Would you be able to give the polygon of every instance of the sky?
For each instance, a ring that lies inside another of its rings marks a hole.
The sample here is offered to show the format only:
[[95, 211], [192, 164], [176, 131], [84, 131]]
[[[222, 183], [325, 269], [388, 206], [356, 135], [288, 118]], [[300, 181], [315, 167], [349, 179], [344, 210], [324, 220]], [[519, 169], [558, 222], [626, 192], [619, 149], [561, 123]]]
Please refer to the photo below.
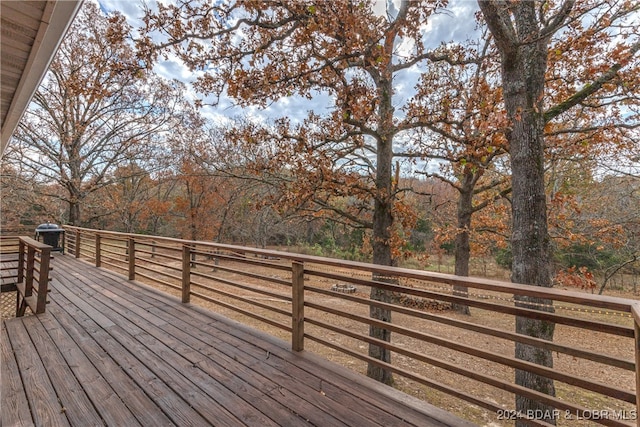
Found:
[[[214, 123], [224, 123], [235, 117], [246, 117], [253, 120], [265, 122], [278, 117], [287, 116], [294, 122], [301, 122], [306, 116], [308, 111], [322, 112], [330, 105], [331, 101], [326, 95], [320, 95], [310, 100], [296, 96], [283, 98], [264, 109], [253, 107], [240, 108], [227, 98], [222, 98], [216, 107], [203, 107], [202, 114]], [[429, 40], [433, 41], [433, 48], [442, 42], [455, 41], [462, 41], [472, 36], [475, 30], [475, 22], [473, 16], [478, 7], [476, 0], [454, 0], [449, 3], [447, 11], [439, 14], [431, 19], [426, 28], [429, 33]], [[140, 1], [132, 0], [92, 0], [98, 2], [102, 10], [108, 12], [117, 11], [123, 14], [134, 29], [143, 25], [141, 20], [143, 13]], [[153, 69], [159, 75], [168, 79], [176, 79], [187, 83], [193, 80], [194, 74], [178, 60], [160, 61]], [[399, 105], [410, 96], [419, 76], [419, 70], [413, 70], [397, 78], [395, 101]], [[378, 9], [381, 13], [385, 13], [386, 0], [378, 0]], [[201, 97], [188, 86], [188, 96], [193, 99]], [[154, 2], [149, 0], [150, 5]]]

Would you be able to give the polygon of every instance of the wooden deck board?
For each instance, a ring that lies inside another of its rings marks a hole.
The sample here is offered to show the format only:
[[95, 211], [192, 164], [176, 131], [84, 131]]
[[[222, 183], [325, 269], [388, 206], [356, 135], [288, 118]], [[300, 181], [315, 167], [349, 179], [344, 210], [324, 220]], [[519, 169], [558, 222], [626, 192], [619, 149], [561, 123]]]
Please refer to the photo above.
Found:
[[[297, 411], [301, 417], [315, 419], [321, 416], [324, 425], [393, 425], [398, 422], [398, 418], [381, 411], [369, 402], [354, 398], [351, 390], [343, 390], [326, 381], [322, 376], [312, 375], [283, 360], [276, 356], [268, 357], [270, 345], [263, 342], [264, 350], [256, 347], [255, 337], [248, 335], [247, 340], [253, 341], [254, 345], [247, 347], [247, 342], [232, 337], [228, 332], [219, 330], [207, 325], [211, 320], [206, 318], [190, 323], [185, 323], [179, 318], [180, 313], [171, 313], [160, 308], [151, 309], [159, 318], [169, 316], [166, 322], [156, 321], [150, 323], [163, 325], [162, 330], [153, 331], [151, 327], [146, 328], [148, 332], [174, 349], [180, 348], [180, 353], [194, 355], [190, 362], [202, 366], [208, 362], [223, 358], [224, 365], [233, 367], [226, 378], [239, 377], [260, 385], [261, 390], [269, 390], [274, 399], [289, 407], [295, 402]], [[117, 294], [120, 301], [136, 301], [135, 295], [128, 295], [127, 290], [137, 291], [113, 282], [120, 290]], [[294, 381], [293, 390], [283, 390], [278, 384]], [[272, 416], [273, 402], [264, 408]], [[207, 344], [213, 338], [216, 343], [215, 347]], [[96, 283], [92, 285], [97, 288], [101, 285]], [[168, 338], [172, 335], [179, 338]], [[184, 331], [190, 331], [188, 336]], [[335, 411], [338, 406], [341, 410]]]
[[[190, 406], [183, 398], [179, 398], [173, 389], [165, 382], [170, 379], [161, 379], [148, 367], [145, 361], [140, 361], [133, 352], [137, 352], [137, 348], [129, 348], [119, 342], [89, 316], [85, 311], [74, 305], [72, 305], [70, 299], [68, 304], [59, 306], [81, 324], [86, 331], [103, 349], [113, 360], [115, 364], [123, 368], [125, 373], [129, 376], [135, 385], [129, 392], [147, 394], [152, 400], [172, 422], [179, 426], [188, 425], [207, 425], [207, 421]], [[67, 297], [72, 297], [67, 290], [59, 289]]]
[[[56, 318], [52, 316], [38, 316], [49, 335], [58, 348], [49, 348], [49, 354], [64, 358], [64, 361], [59, 359], [52, 363], [59, 363], [63, 371], [65, 362], [69, 368], [68, 376], [74, 375], [77, 380], [96, 411], [96, 424], [99, 425], [102, 419], [109, 425], [118, 425], [135, 427], [141, 425], [133, 414], [98, 369], [93, 365], [88, 357], [73, 339], [71, 335], [59, 324]], [[83, 420], [88, 423], [88, 418], [84, 412], [78, 412], [83, 415]], [[108, 377], [114, 373], [115, 369], [109, 372]]]
[[[193, 362], [187, 359], [183, 353], [191, 353], [192, 349], [185, 346], [181, 341], [166, 334], [155, 325], [165, 324], [168, 320], [140, 311], [133, 303], [113, 292], [104, 290], [114, 298], [107, 299], [105, 305], [87, 296], [87, 300], [103, 313], [108, 313], [111, 318], [116, 320], [117, 326], [109, 330], [112, 336], [125, 345], [139, 348], [138, 356], [151, 363], [152, 368], [158, 376], [169, 378], [178, 394], [191, 394], [190, 403], [208, 419], [216, 419], [220, 425], [226, 424], [231, 425], [238, 423], [238, 419], [256, 425], [277, 425], [254, 407], [230, 392], [219, 382], [212, 382], [210, 377]], [[233, 415], [226, 408], [233, 408]], [[212, 399], [216, 404], [212, 405]]]
[[[110, 319], [127, 315], [136, 325], [141, 324], [148, 336], [139, 329], [136, 335], [141, 337], [147, 347], [152, 347], [165, 358], [174, 356], [169, 349], [175, 350], [184, 356], [191, 355], [191, 359], [184, 361], [175, 358], [176, 367], [182, 365], [185, 370], [196, 365], [202, 370], [207, 361], [212, 362], [225, 356], [224, 363], [227, 367], [229, 377], [244, 375], [244, 379], [260, 386], [253, 389], [253, 395], [263, 396], [267, 390], [270, 395], [275, 396], [275, 401], [262, 406], [263, 414], [252, 414], [251, 408], [247, 408], [244, 401], [228, 401], [218, 402], [224, 407], [234, 407], [234, 413], [244, 421], [249, 421], [253, 425], [277, 425], [283, 421], [273, 409], [277, 400], [285, 403], [281, 411], [289, 412], [286, 417], [299, 423], [301, 418], [320, 420], [322, 425], [374, 425], [379, 423], [361, 417], [345, 408], [337, 413], [347, 420], [340, 420], [322, 405], [319, 392], [291, 378], [282, 378], [282, 373], [275, 369], [264, 369], [258, 372], [255, 368], [246, 368], [242, 362], [252, 366], [260, 366], [260, 360], [247, 358], [240, 349], [248, 346], [248, 342], [234, 342], [230, 345], [224, 342], [225, 334], [219, 337], [203, 334], [202, 341], [194, 340], [190, 334], [197, 330], [197, 322], [180, 329], [172, 328], [169, 322], [177, 322], [181, 320], [158, 307], [147, 313], [133, 306], [140, 299], [127, 291], [139, 293], [139, 290], [121, 286], [117, 281], [106, 281], [108, 289], [101, 289], [102, 285], [95, 281], [89, 286], [98, 294], [106, 293], [114, 298], [105, 301], [105, 306], [99, 310], [104, 313], [112, 309]], [[292, 382], [295, 393], [280, 387], [279, 382], [272, 379]], [[201, 376], [199, 370], [192, 370], [189, 375], [192, 380]], [[277, 423], [264, 418], [264, 414], [277, 419]], [[252, 385], [246, 382], [239, 387], [246, 388]], [[165, 330], [155, 327], [154, 325], [165, 325]], [[207, 340], [215, 342], [215, 346], [206, 344]], [[186, 342], [194, 344], [199, 350], [189, 346]], [[293, 405], [298, 415], [289, 410]], [[267, 353], [263, 352], [261, 357], [265, 357]], [[89, 290], [85, 296], [89, 298]], [[230, 385], [225, 381], [225, 387]], [[219, 395], [224, 398], [222, 391]]]
[[[24, 324], [42, 363], [44, 367], [56, 366], [56, 369], [47, 369], [47, 374], [58, 397], [62, 412], [68, 411], [69, 422], [76, 425], [82, 423], [93, 426], [98, 426], [102, 424], [101, 419], [95, 408], [70, 368], [74, 364], [67, 364], [62, 355], [61, 351], [57, 346], [60, 342], [54, 343], [37, 316], [27, 316], [24, 320]], [[96, 384], [91, 384], [88, 378], [80, 377], [80, 380], [88, 382], [93, 390], [97, 389]]]
[[2, 384], [1, 392], [2, 394], [1, 424], [7, 426], [33, 426], [29, 409], [27, 398], [10, 342], [3, 322], [0, 338], [0, 342], [5, 344], [1, 346], [2, 354], [1, 373], [0, 373]]
[[174, 425], [169, 419], [147, 394], [141, 393], [135, 382], [98, 343], [78, 322], [75, 318], [70, 316], [54, 302], [48, 309], [49, 314], [58, 321], [60, 325], [78, 345], [91, 364], [99, 371], [101, 376], [107, 381], [117, 395], [125, 404], [141, 425], [146, 426], [154, 425], [163, 426], [170, 426]]
[[39, 402], [38, 406], [29, 404], [34, 424], [38, 426], [70, 426], [65, 411], [48, 376], [47, 370], [42, 361], [38, 356], [38, 352], [30, 339], [22, 319], [12, 319], [5, 322], [9, 339], [11, 343], [28, 402]]
[[56, 256], [49, 306], [43, 315], [7, 320], [2, 332], [2, 425], [84, 425], [233, 426], [306, 425], [329, 426], [437, 426], [470, 424], [445, 412], [307, 353], [292, 353], [284, 342], [212, 313], [131, 281], [117, 274], [93, 267], [72, 257]]

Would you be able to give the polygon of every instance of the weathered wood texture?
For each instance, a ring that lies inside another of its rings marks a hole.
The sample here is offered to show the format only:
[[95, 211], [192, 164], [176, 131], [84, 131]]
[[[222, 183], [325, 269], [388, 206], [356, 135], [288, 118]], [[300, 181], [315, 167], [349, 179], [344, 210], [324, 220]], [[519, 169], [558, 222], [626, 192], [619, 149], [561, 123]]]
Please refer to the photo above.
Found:
[[[20, 298], [16, 313], [17, 317], [23, 316], [27, 307], [37, 314], [44, 313], [47, 302], [49, 276], [51, 251], [51, 246], [46, 245], [26, 237], [20, 237], [20, 252], [18, 279], [17, 287]], [[24, 281], [19, 274], [24, 268]]]
[[[637, 407], [637, 389], [629, 371], [637, 374], [637, 365], [631, 355], [639, 340], [630, 315], [634, 300], [467, 277], [223, 244], [69, 227], [72, 248], [83, 242], [81, 258], [97, 264], [105, 257], [104, 266], [180, 296], [183, 301], [203, 302], [243, 321], [257, 321], [290, 336], [293, 351], [322, 348], [340, 353], [356, 363], [374, 364], [410, 381], [475, 405], [494, 416], [509, 407], [506, 401], [518, 396], [536, 400], [564, 412], [578, 416], [613, 407], [622, 408], [615, 415], [592, 420], [605, 425], [629, 426]], [[514, 332], [516, 321], [521, 317], [552, 322], [569, 334], [565, 339], [551, 341]], [[512, 369], [529, 372], [549, 379], [574, 391], [563, 394], [572, 398], [550, 396], [514, 383]], [[513, 356], [513, 351], [502, 340], [537, 348], [541, 351], [555, 352], [555, 359], [573, 358], [571, 365], [545, 367]], [[375, 301], [362, 294], [340, 292], [330, 284], [365, 289], [375, 288], [394, 296], [390, 302]], [[365, 350], [373, 344], [398, 355], [389, 364], [370, 357]], [[456, 305], [471, 308], [472, 314], [463, 319], [437, 312]], [[365, 333], [365, 328], [381, 328], [395, 334], [391, 342], [376, 339]], [[604, 398], [597, 408], [586, 407], [578, 392], [596, 393]], [[371, 318], [373, 308], [393, 312], [393, 321], [384, 322]], [[570, 333], [584, 334], [599, 343], [593, 347], [570, 339]], [[530, 425], [546, 425], [533, 413], [512, 412], [518, 417], [527, 417]], [[612, 373], [612, 369], [622, 380], [611, 382], [608, 375], [590, 375], [585, 372]], [[521, 303], [523, 296], [547, 301], [543, 304]], [[481, 320], [488, 314], [493, 318], [489, 324]], [[461, 294], [454, 290], [461, 287], [468, 291]], [[101, 245], [94, 245], [99, 234]]]
[[105, 270], [90, 266], [67, 255], [60, 255], [53, 261], [56, 271], [51, 285], [50, 304], [45, 314], [7, 320], [2, 325], [2, 425], [86, 426], [91, 425], [129, 426], [246, 425], [254, 426], [301, 425], [340, 426], [411, 425], [418, 426], [469, 425], [463, 421], [441, 410], [304, 352], [296, 353], [289, 350], [289, 344], [188, 304]]
[[5, 292], [18, 291], [18, 298], [15, 315], [22, 317], [28, 308], [36, 314], [44, 313], [46, 307], [50, 266], [51, 247], [28, 237], [21, 236], [17, 237], [0, 236], [0, 291]]
[[[16, 284], [19, 280], [19, 261], [20, 241], [18, 236], [10, 236], [0, 235], [0, 290], [3, 292], [15, 292], [17, 289]], [[13, 309], [12, 317], [15, 313], [15, 306]]]

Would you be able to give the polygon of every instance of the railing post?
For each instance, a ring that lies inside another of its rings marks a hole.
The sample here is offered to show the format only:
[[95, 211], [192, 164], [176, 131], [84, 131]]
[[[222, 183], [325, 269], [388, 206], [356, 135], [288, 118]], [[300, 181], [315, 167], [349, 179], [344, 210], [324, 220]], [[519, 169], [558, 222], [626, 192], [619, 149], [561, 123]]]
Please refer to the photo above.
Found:
[[48, 289], [51, 247], [48, 247], [40, 249], [40, 260], [38, 282], [38, 291], [35, 314], [40, 314], [45, 312], [46, 308]]
[[636, 391], [636, 425], [640, 427], [640, 303], [636, 303], [631, 305], [632, 316], [634, 320], [635, 350], [635, 371], [636, 381], [635, 385]]
[[95, 263], [96, 267], [101, 267], [101, 235], [97, 232], [96, 231], [95, 238]]
[[17, 278], [17, 283], [22, 283], [24, 280], [24, 276], [25, 258], [24, 254], [25, 250], [25, 244], [20, 238], [19, 243], [18, 265]]
[[181, 285], [182, 291], [182, 303], [190, 303], [190, 288], [191, 280], [190, 282], [191, 264], [191, 247], [186, 244], [183, 245], [182, 260], [182, 281]]
[[76, 229], [75, 232], [75, 248], [74, 250], [75, 254], [75, 258], [80, 258], [81, 235], [81, 234], [80, 230]]
[[133, 237], [129, 237], [127, 245], [128, 261], [128, 276], [129, 280], [135, 280], [135, 241]]
[[20, 291], [17, 292], [16, 307], [16, 317], [20, 317], [24, 316], [28, 304], [25, 298], [32, 296], [35, 258], [35, 248], [27, 244], [26, 243], [27, 254], [25, 267], [24, 284], [24, 293], [21, 300]]
[[304, 350], [304, 265], [302, 262], [294, 261], [292, 263], [292, 351], [300, 351]]
[[[18, 268], [17, 275], [17, 280], [16, 284], [22, 284], [25, 278], [24, 274], [25, 270], [25, 258], [24, 254], [25, 250], [25, 243], [20, 238], [19, 240]], [[20, 312], [22, 311], [20, 291], [16, 292], [16, 317], [22, 316], [25, 312]]]
[[25, 269], [25, 292], [24, 297], [32, 296], [33, 282], [34, 277], [35, 255], [35, 248], [27, 244], [27, 255]]

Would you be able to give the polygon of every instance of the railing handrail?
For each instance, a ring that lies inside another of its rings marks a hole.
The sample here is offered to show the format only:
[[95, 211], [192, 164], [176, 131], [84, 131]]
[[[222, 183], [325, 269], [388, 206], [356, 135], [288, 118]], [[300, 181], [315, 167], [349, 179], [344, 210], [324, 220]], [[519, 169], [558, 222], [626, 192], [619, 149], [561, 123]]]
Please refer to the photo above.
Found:
[[18, 292], [18, 300], [16, 306], [16, 317], [24, 315], [27, 306], [36, 314], [40, 314], [46, 311], [46, 300], [48, 291], [51, 253], [52, 247], [27, 236], [1, 236], [0, 242], [11, 242], [10, 247], [15, 249], [4, 252], [2, 254], [17, 254], [17, 266], [13, 269], [7, 269], [16, 271], [15, 275], [5, 277], [16, 281], [7, 285], [10, 289]]
[[[17, 245], [21, 241], [30, 246], [38, 250], [46, 249], [47, 248], [51, 248], [51, 246], [45, 244], [30, 237], [26, 236], [0, 236], [0, 241], [4, 240], [9, 241], [14, 240]], [[18, 251], [13, 252], [8, 253], [18, 253]]]
[[543, 288], [535, 285], [519, 284], [491, 279], [470, 276], [466, 277], [450, 274], [380, 265], [370, 263], [309, 255], [303, 254], [244, 246], [157, 236], [92, 229], [65, 225], [64, 228], [103, 235], [108, 235], [168, 242], [184, 245], [196, 245], [225, 250], [255, 254], [270, 257], [275, 257], [300, 262], [306, 262], [321, 265], [354, 269], [391, 276], [398, 276], [411, 279], [428, 281], [477, 289], [535, 297], [585, 305], [630, 313], [631, 307], [636, 301], [631, 299], [609, 296], [591, 294], [551, 288]]
[[[636, 300], [526, 285], [474, 277], [467, 277], [266, 249], [192, 240], [65, 226], [72, 241], [71, 247], [76, 258], [94, 257], [96, 265], [104, 264], [128, 272], [128, 279], [140, 278], [181, 293], [183, 303], [189, 302], [192, 296], [290, 333], [292, 351], [302, 351], [307, 340], [399, 374], [409, 379], [498, 413], [503, 410], [499, 405], [419, 374], [412, 370], [384, 362], [335, 343], [317, 330], [326, 330], [390, 351], [516, 395], [536, 400], [571, 414], [589, 414], [590, 410], [577, 402], [562, 399], [529, 389], [484, 372], [389, 341], [384, 341], [343, 325], [336, 326], [316, 314], [321, 313], [351, 320], [358, 325], [367, 325], [390, 331], [402, 337], [434, 345], [440, 349], [478, 358], [506, 369], [520, 369], [584, 390], [588, 390], [626, 404], [634, 404], [637, 412], [640, 401], [640, 302]], [[600, 348], [596, 349], [540, 339], [509, 331], [504, 327], [470, 323], [454, 317], [448, 318], [403, 305], [399, 300], [382, 301], [360, 296], [340, 294], [316, 282], [304, 282], [313, 278], [330, 283], [341, 282], [378, 289], [388, 293], [456, 304], [463, 304], [513, 319], [526, 317], [575, 328], [622, 337], [627, 345], [634, 342], [635, 360]], [[635, 373], [635, 391], [622, 384], [611, 384], [597, 377], [538, 365], [483, 347], [484, 343], [459, 342], [413, 327], [375, 319], [371, 314], [356, 314], [354, 306], [394, 311], [410, 317], [411, 321], [426, 320], [495, 338], [537, 347]], [[633, 318], [633, 325], [559, 314], [557, 310], [581, 310], [580, 305], [597, 314], [603, 312], [592, 308], [604, 309], [609, 314]], [[253, 287], [250, 283], [219, 275], [221, 271], [284, 286], [282, 291]], [[240, 289], [253, 292], [261, 297], [291, 304], [290, 308], [275, 307], [234, 291]], [[290, 277], [268, 276], [263, 271], [249, 272], [248, 264], [290, 273]], [[319, 295], [354, 302], [347, 308], [332, 305], [312, 297]], [[451, 293], [452, 285], [489, 291], [483, 295]], [[545, 303], [537, 311], [533, 302], [519, 303], [516, 294], [537, 298]], [[626, 426], [625, 419], [598, 419], [603, 424]], [[546, 424], [511, 411], [508, 416], [526, 419], [535, 426]], [[414, 279], [404, 286], [385, 278]], [[225, 260], [246, 263], [240, 267], [218, 263]], [[269, 317], [258, 311], [260, 308], [280, 317]], [[254, 254], [268, 259], [246, 258], [245, 254]], [[165, 257], [163, 261], [148, 259], [156, 256]], [[493, 297], [502, 301], [494, 302], [484, 300]], [[565, 306], [554, 301], [569, 303]], [[336, 267], [332, 271], [323, 267]], [[283, 317], [292, 323], [282, 322]]]
[[47, 245], [34, 239], [30, 237], [24, 236], [18, 236], [21, 241], [39, 251], [41, 251], [44, 249], [48, 249], [53, 248], [49, 245]]

